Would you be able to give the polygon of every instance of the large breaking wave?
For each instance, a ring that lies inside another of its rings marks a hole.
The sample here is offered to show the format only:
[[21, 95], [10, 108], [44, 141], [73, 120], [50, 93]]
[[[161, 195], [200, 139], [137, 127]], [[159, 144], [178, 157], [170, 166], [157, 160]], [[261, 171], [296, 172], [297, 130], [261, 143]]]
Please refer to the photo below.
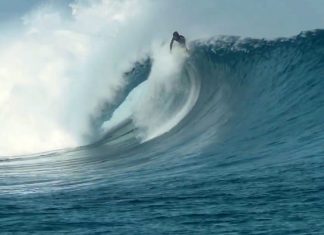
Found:
[[[301, 213], [310, 221], [317, 221], [314, 230], [323, 231], [322, 210], [317, 208], [321, 205], [323, 174], [321, 170], [323, 151], [324, 79], [324, 30], [302, 32], [295, 37], [272, 40], [242, 39], [235, 37], [223, 37], [191, 42], [189, 55], [180, 51], [170, 54], [167, 47], [157, 48], [158, 54], [137, 62], [132, 68], [123, 74], [125, 82], [114, 102], [104, 103], [101, 110], [92, 120], [91, 126], [98, 135], [94, 143], [77, 148], [31, 155], [27, 158], [1, 159], [0, 165], [1, 174], [0, 178], [2, 214], [6, 217], [1, 224], [4, 231], [21, 231], [21, 226], [11, 226], [15, 224], [23, 224], [26, 231], [39, 231], [39, 220], [51, 224], [42, 230], [79, 232], [107, 231], [131, 233], [135, 229], [129, 221], [141, 224], [136, 230], [148, 234], [164, 220], [167, 225], [163, 229], [168, 232], [184, 230], [189, 232], [208, 233], [218, 225], [217, 232], [232, 231], [233, 225], [238, 226], [237, 231], [241, 230], [241, 217], [256, 226], [243, 231], [276, 231], [296, 234], [311, 230], [307, 223], [301, 225], [304, 230], [294, 230], [300, 223], [290, 214]], [[263, 223], [270, 218], [274, 218], [282, 213], [279, 220]], [[77, 212], [75, 216], [62, 216], [70, 211]], [[196, 226], [201, 222], [205, 226]], [[156, 233], [162, 233], [160, 227]]]
[[[127, 146], [127, 142], [139, 144], [169, 132], [181, 131], [181, 135], [176, 134], [175, 137], [183, 140], [195, 137], [198, 145], [215, 144], [220, 137], [224, 142], [227, 138], [236, 139], [263, 138], [268, 141], [270, 136], [278, 145], [283, 144], [287, 141], [297, 141], [308, 133], [303, 132], [296, 135], [301, 126], [315, 128], [318, 134], [322, 127], [319, 118], [323, 113], [322, 105], [323, 99], [321, 94], [323, 69], [323, 30], [304, 32], [295, 37], [270, 40], [242, 39], [238, 37], [219, 37], [208, 40], [191, 42], [189, 54], [179, 48], [170, 53], [167, 46], [157, 46], [151, 55], [130, 65], [129, 69], [122, 71], [123, 85], [111, 101], [105, 100], [91, 117], [87, 139], [89, 144], [113, 144], [120, 141]], [[286, 136], [280, 134], [283, 129]], [[304, 118], [308, 118], [308, 122], [304, 122]], [[240, 135], [244, 130], [245, 136]], [[302, 122], [298, 117], [303, 117]]]
[[[1, 43], [0, 68], [1, 83], [0, 92], [0, 156], [10, 156], [77, 147], [102, 142], [121, 128], [132, 135], [138, 143], [147, 141], [170, 131], [182, 121], [189, 122], [189, 116], [205, 113], [208, 107], [215, 111], [214, 124], [219, 127], [239, 113], [248, 115], [247, 110], [253, 108], [248, 105], [246, 109], [236, 110], [246, 105], [243, 101], [250, 102], [254, 105], [260, 104], [276, 92], [284, 93], [280, 90], [272, 89], [268, 87], [275, 80], [283, 80], [287, 74], [277, 70], [290, 68], [293, 59], [321, 54], [308, 55], [309, 51], [300, 51], [305, 46], [319, 47], [313, 50], [320, 51], [321, 31], [304, 33], [294, 38], [263, 40], [242, 39], [235, 37], [221, 37], [192, 42], [189, 54], [176, 50], [170, 54], [164, 37], [172, 33], [173, 27], [163, 27], [163, 22], [157, 20], [156, 12], [163, 8], [163, 4], [158, 8], [147, 0], [140, 4], [136, 1], [96, 1], [91, 3], [78, 1], [71, 4], [72, 14], [67, 16], [52, 6], [42, 6], [23, 18], [24, 24], [15, 31], [8, 34], [6, 43]], [[161, 26], [158, 31], [149, 21]], [[289, 99], [294, 95], [289, 93], [284, 95]], [[310, 39], [318, 43], [309, 45]], [[275, 110], [282, 109], [279, 103]], [[318, 72], [314, 70], [307, 77]], [[302, 68], [297, 67], [295, 73]], [[241, 121], [234, 125], [242, 125]], [[295, 44], [300, 43], [303, 47]]]

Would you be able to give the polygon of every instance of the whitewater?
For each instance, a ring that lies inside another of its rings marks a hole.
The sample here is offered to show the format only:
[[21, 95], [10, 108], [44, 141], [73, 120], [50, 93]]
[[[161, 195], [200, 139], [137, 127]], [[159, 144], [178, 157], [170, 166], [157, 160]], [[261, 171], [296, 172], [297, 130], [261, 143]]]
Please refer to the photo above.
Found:
[[52, 5], [41, 5], [23, 17], [21, 25], [13, 31], [3, 29], [7, 41], [0, 38], [0, 233], [62, 234], [66, 233], [79, 234], [324, 234], [324, 173], [322, 169], [324, 162], [324, 94], [324, 29], [302, 31], [293, 36], [266, 38], [210, 34], [189, 26], [187, 22], [177, 22], [193, 37], [188, 41], [189, 53], [176, 46], [170, 53], [168, 36], [172, 35], [175, 26], [168, 21], [160, 22], [160, 12], [167, 11], [171, 18], [177, 14], [177, 10], [168, 8], [168, 2], [156, 3], [148, 1], [73, 1], [66, 12]]

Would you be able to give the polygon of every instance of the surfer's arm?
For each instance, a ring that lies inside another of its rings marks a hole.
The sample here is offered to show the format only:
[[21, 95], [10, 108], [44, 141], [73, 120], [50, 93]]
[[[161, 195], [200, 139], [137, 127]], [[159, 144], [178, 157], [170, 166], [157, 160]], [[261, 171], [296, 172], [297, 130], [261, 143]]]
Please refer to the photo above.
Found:
[[174, 40], [173, 37], [170, 43], [170, 51], [172, 51], [172, 48]]

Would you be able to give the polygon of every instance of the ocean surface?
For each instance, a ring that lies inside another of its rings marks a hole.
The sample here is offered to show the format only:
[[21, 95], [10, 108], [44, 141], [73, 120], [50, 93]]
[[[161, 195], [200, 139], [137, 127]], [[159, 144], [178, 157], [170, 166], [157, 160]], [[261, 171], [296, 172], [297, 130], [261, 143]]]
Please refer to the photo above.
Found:
[[[0, 164], [0, 234], [18, 233], [47, 234], [292, 234], [324, 234], [324, 30], [315, 30], [301, 33], [295, 37], [269, 40], [226, 36], [190, 42], [190, 53], [180, 55], [182, 61], [174, 72], [165, 74], [164, 66], [154, 67], [160, 60], [149, 57], [134, 64], [132, 68], [124, 74], [127, 83], [115, 98], [114, 102], [102, 107], [102, 113], [93, 122], [92, 128], [103, 131], [99, 139], [89, 145], [38, 154], [1, 157]], [[124, 114], [130, 107], [133, 111], [132, 115]], [[152, 82], [153, 74], [156, 79]]]

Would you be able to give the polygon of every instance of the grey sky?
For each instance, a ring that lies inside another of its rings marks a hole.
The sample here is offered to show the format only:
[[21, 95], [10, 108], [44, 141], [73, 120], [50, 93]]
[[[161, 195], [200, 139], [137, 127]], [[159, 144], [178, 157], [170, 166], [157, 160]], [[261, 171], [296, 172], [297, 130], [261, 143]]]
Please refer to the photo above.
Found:
[[[324, 28], [324, 16], [323, 12], [324, 6], [324, 0], [203, 0], [199, 1], [193, 0], [180, 0], [168, 1], [162, 0], [160, 1], [152, 0], [153, 3], [159, 4], [163, 1], [162, 7], [167, 2], [167, 7], [161, 8], [161, 12], [166, 11], [165, 14], [172, 12], [172, 17], [176, 16], [173, 23], [176, 29], [187, 22], [195, 22], [190, 25], [197, 33], [200, 31], [202, 36], [208, 32], [215, 34], [235, 35], [265, 37], [289, 36], [296, 34], [303, 30], [309, 30], [317, 28]], [[72, 0], [0, 0], [0, 22], [19, 21], [24, 14], [40, 4], [45, 4], [49, 3], [61, 6], [67, 9]]]
[[41, 0], [30, 0], [26, 1], [22, 0], [9, 0], [11, 1], [5, 0], [0, 0], [0, 20], [3, 21], [13, 20], [20, 17], [27, 11], [33, 8], [33, 7], [41, 2]]
[[[212, 30], [217, 34], [265, 37], [289, 36], [298, 33], [303, 30], [309, 30], [317, 28], [324, 28], [324, 16], [323, 12], [324, 6], [324, 0], [218, 0], [198, 1], [174, 0], [174, 8], [179, 9], [179, 17], [175, 22], [175, 24], [183, 25], [184, 22], [192, 22], [194, 18], [198, 23], [193, 23], [192, 27], [196, 27], [196, 31], [201, 31], [201, 35]], [[183, 9], [190, 12], [182, 14]]]
[[21, 20], [22, 15], [23, 16], [34, 8], [40, 5], [45, 4], [50, 4], [63, 7], [68, 9], [68, 5], [74, 0], [0, 0], [0, 22], [2, 23], [6, 23], [12, 21], [16, 22]]

